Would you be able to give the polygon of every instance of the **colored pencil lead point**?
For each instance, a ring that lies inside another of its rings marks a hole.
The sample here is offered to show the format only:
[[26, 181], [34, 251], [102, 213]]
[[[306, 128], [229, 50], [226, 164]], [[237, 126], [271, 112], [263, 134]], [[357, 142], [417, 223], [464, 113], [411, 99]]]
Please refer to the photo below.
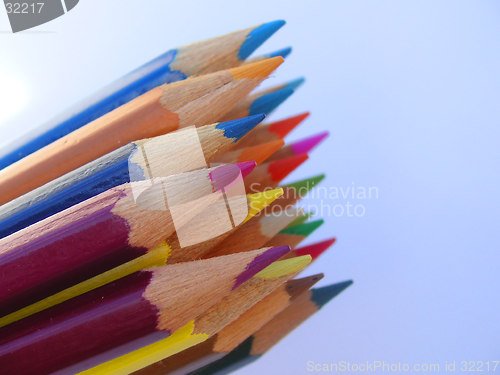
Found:
[[293, 188], [300, 193], [301, 196], [306, 195], [304, 194], [308, 192], [317, 185], [325, 178], [325, 174], [321, 174], [316, 176], [298, 181], [288, 184], [284, 185], [284, 186], [289, 188]]
[[269, 76], [276, 68], [284, 62], [284, 60], [281, 56], [268, 59], [264, 60], [234, 68], [227, 70], [232, 75], [234, 79], [244, 79], [261, 78], [265, 78]]
[[313, 260], [317, 258], [330, 247], [336, 242], [336, 237], [331, 239], [309, 245], [304, 246], [300, 248], [294, 250], [294, 252], [298, 255], [310, 255], [314, 259]]
[[312, 289], [312, 294], [311, 299], [318, 307], [322, 307], [332, 299], [338, 295], [342, 292], [348, 287], [354, 283], [351, 279], [346, 281], [334, 284], [319, 288]]
[[303, 77], [301, 77], [287, 82], [285, 87], [291, 88], [291, 89], [295, 91], [296, 90], [305, 82], [305, 78]]
[[266, 191], [248, 195], [249, 208], [247, 216], [245, 222], [249, 220], [260, 212], [278, 198], [283, 195], [283, 188], [278, 188], [276, 189]]
[[284, 58], [286, 58], [292, 51], [292, 47], [286, 47], [281, 49], [280, 49], [270, 53], [266, 55], [265, 56], [269, 58], [280, 56]]
[[281, 138], [283, 138], [289, 134], [292, 130], [308, 117], [310, 115], [309, 111], [301, 114], [282, 120], [274, 122], [269, 125], [269, 131], [276, 134]]
[[301, 216], [296, 219], [290, 223], [287, 227], [291, 227], [305, 223], [313, 214], [312, 212], [308, 212]]
[[284, 143], [282, 139], [242, 149], [241, 154], [240, 152], [239, 160], [246, 161], [251, 160], [255, 160], [258, 165], [264, 162], [268, 158], [282, 147]]
[[273, 263], [254, 276], [262, 279], [266, 279], [282, 277], [288, 275], [302, 271], [303, 269], [311, 263], [312, 259], [310, 256], [306, 255], [277, 261]]
[[224, 136], [227, 138], [233, 138], [235, 143], [239, 140], [257, 125], [265, 118], [265, 114], [256, 114], [254, 115], [229, 121], [221, 122], [216, 125], [216, 129], [220, 129], [224, 130]]
[[224, 164], [213, 168], [209, 174], [214, 190], [218, 191], [225, 188], [239, 178], [240, 174], [244, 177], [250, 173], [255, 167], [257, 163], [249, 161], [251, 162], [245, 162], [233, 164]]
[[241, 172], [241, 174], [243, 178], [250, 174], [257, 165], [258, 164], [254, 161], [244, 161], [246, 162], [237, 163], [238, 166]]
[[303, 236], [307, 237], [311, 234], [324, 223], [324, 219], [321, 219], [310, 222], [301, 224], [293, 227], [288, 227], [279, 232], [282, 234], [289, 234]]
[[249, 114], [262, 113], [268, 114], [277, 108], [281, 104], [289, 97], [293, 94], [294, 90], [288, 87], [286, 87], [277, 91], [265, 94], [255, 100], [251, 105], [249, 109]]
[[237, 277], [233, 286], [233, 290], [251, 278], [272, 263], [277, 260], [290, 251], [290, 246], [279, 246], [270, 248], [261, 254], [256, 257], [252, 262], [248, 264], [245, 270]]
[[296, 154], [307, 153], [308, 153], [313, 149], [325, 138], [329, 135], [328, 131], [326, 131], [307, 138], [293, 143], [291, 145], [292, 148]]
[[291, 297], [291, 301], [292, 300], [307, 290], [308, 290], [320, 280], [325, 276], [322, 273], [302, 278], [288, 281], [286, 288], [287, 292]]
[[265, 23], [255, 28], [248, 34], [246, 39], [239, 49], [238, 56], [240, 60], [244, 60], [270, 37], [286, 23], [284, 20], [278, 20]]
[[308, 159], [308, 154], [300, 154], [295, 156], [288, 158], [283, 159], [268, 163], [270, 164], [268, 169], [269, 173], [274, 181], [281, 181]]

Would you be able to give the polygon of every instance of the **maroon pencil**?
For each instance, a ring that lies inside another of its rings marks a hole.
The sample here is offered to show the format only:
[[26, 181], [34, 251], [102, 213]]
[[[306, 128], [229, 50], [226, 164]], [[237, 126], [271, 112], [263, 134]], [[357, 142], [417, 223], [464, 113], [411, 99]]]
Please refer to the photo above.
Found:
[[0, 368], [4, 374], [45, 374], [72, 366], [71, 373], [77, 372], [101, 362], [126, 353], [167, 337], [215, 304], [234, 289], [289, 251], [289, 247], [268, 248], [206, 260], [188, 262], [153, 268], [138, 272], [0, 329]]

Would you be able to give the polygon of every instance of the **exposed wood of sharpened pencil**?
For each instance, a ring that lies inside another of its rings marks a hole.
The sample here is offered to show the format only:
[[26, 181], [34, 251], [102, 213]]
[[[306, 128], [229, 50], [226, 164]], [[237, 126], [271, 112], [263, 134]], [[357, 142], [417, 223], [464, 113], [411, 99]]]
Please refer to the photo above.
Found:
[[[22, 139], [8, 148], [6, 152], [0, 157], [0, 170], [81, 127], [160, 85], [181, 80], [193, 75], [205, 74], [235, 67], [243, 63], [247, 63], [246, 58], [276, 31], [284, 25], [284, 21], [278, 20], [199, 42], [182, 47], [170, 50], [136, 69], [75, 106], [30, 134], [29, 139]], [[288, 48], [266, 55], [269, 57], [286, 56], [291, 52]], [[260, 57], [252, 62], [262, 61]]]
[[257, 145], [262, 143], [266, 143], [275, 140], [284, 138], [303, 121], [309, 116], [309, 111], [301, 114], [270, 123], [260, 125], [252, 130], [240, 140], [234, 144], [231, 148], [243, 148]]
[[[151, 181], [135, 182], [118, 186], [85, 201], [0, 240], [0, 315], [5, 315], [101, 273], [127, 262], [144, 254], [170, 236], [200, 212], [224, 199], [222, 192], [213, 193], [216, 188], [205, 171], [198, 170], [153, 180], [155, 184], [151, 186]], [[235, 170], [229, 166], [221, 166], [216, 170], [228, 171], [227, 178], [231, 181]], [[175, 223], [170, 212], [171, 206], [176, 208]], [[169, 200], [167, 205], [165, 192]]]
[[[148, 139], [130, 143], [50, 182], [1, 206], [0, 207], [0, 238], [30, 225], [114, 187], [129, 182], [153, 177], [164, 177], [172, 174], [201, 168], [239, 139], [264, 118], [262, 114], [251, 117], [199, 127], [195, 132], [190, 130], [171, 133]], [[198, 137], [201, 154], [195, 137]]]
[[[257, 215], [264, 209], [277, 199], [283, 194], [283, 190], [279, 188], [277, 189], [247, 195], [248, 201], [248, 212], [245, 219], [242, 223], [237, 223], [233, 229], [199, 243], [188, 246], [181, 246], [178, 237], [176, 233], [169, 237], [168, 242], [170, 249], [168, 260], [169, 264], [198, 259], [202, 257], [215, 246], [236, 231], [242, 226]], [[210, 207], [201, 213], [202, 218], [208, 216], [211, 220], [205, 223], [211, 227], [219, 225], [219, 221], [223, 221], [227, 218], [223, 215], [213, 215]]]
[[277, 160], [289, 157], [300, 154], [309, 153], [323, 140], [330, 134], [326, 131], [298, 141], [288, 144], [269, 158], [269, 161]]
[[259, 91], [250, 95], [246, 98], [238, 103], [230, 112], [223, 117], [223, 120], [229, 120], [247, 116], [251, 114], [262, 113], [268, 115], [274, 111], [280, 105], [293, 94], [296, 89], [304, 82], [303, 77], [295, 80]]
[[227, 355], [219, 360], [197, 370], [190, 372], [189, 375], [226, 375], [258, 359], [280, 341], [288, 334], [309, 318], [331, 300], [352, 284], [351, 280], [339, 283], [320, 288], [316, 288], [305, 292], [298, 296], [288, 307], [278, 314], [271, 320]]
[[279, 232], [298, 216], [302, 215], [303, 210], [299, 208], [291, 207], [287, 209], [270, 215], [258, 216], [244, 225], [210, 250], [204, 257], [215, 257], [230, 254], [234, 252], [246, 251], [250, 250], [254, 247], [259, 247], [268, 242]]
[[322, 273], [304, 278], [288, 281], [241, 315], [238, 319], [226, 326], [214, 336], [206, 341], [147, 367], [134, 373], [134, 375], [177, 375], [186, 374], [221, 358], [230, 352], [274, 317], [290, 305], [295, 298], [310, 288], [323, 277]]
[[301, 216], [296, 219], [290, 223], [287, 227], [291, 227], [305, 223], [308, 219], [312, 217], [313, 213], [311, 212], [307, 212], [309, 213], [303, 213], [305, 214]]
[[308, 154], [301, 154], [299, 155], [270, 162], [266, 162], [260, 165], [251, 172], [245, 179], [245, 185], [246, 191], [262, 191], [268, 188], [274, 188], [291, 173], [305, 162], [308, 158]]
[[126, 104], [58, 140], [0, 171], [0, 205], [8, 202], [99, 157], [135, 140], [157, 136], [184, 127], [194, 125], [199, 126], [216, 122], [240, 100], [263, 80], [284, 61], [280, 56], [268, 60], [157, 87]]
[[128, 373], [143, 368], [206, 340], [236, 319], [244, 312], [302, 270], [310, 263], [310, 256], [305, 256], [278, 262], [269, 266], [221, 300], [211, 308], [170, 337], [147, 346], [80, 373], [80, 375], [113, 375]]
[[292, 51], [292, 47], [288, 46], [290, 47], [286, 47], [259, 56], [245, 60], [244, 64], [252, 63], [260, 61], [266, 59], [279, 56], [283, 57], [285, 59]]
[[301, 180], [291, 183], [282, 186], [284, 194], [277, 200], [263, 211], [262, 215], [266, 215], [271, 214], [277, 210], [282, 210], [290, 207], [294, 205], [303, 198], [326, 177], [322, 174]]
[[113, 355], [129, 352], [168, 336], [213, 306], [224, 297], [287, 252], [290, 248], [280, 247], [207, 260], [153, 268], [136, 273], [15, 323], [0, 329], [0, 368], [7, 373], [15, 374], [48, 373], [77, 364], [107, 351], [114, 349]]
[[278, 246], [275, 244], [285, 244], [289, 246], [294, 249], [305, 239], [325, 222], [321, 219], [305, 223], [292, 227], [288, 227], [282, 230], [271, 239], [270, 241], [266, 242], [266, 246]]
[[258, 145], [246, 148], [230, 151], [223, 154], [215, 158], [214, 162], [225, 163], [234, 163], [251, 160], [256, 161], [258, 165], [265, 161], [276, 152], [283, 146], [284, 142], [283, 140], [276, 140], [271, 142]]
[[[45, 298], [10, 314], [0, 318], [0, 327], [7, 325], [72, 298], [146, 268], [194, 260], [199, 259], [204, 252], [205, 247], [210, 247], [210, 240], [202, 242], [199, 246], [187, 247], [181, 248], [178, 242], [175, 242], [176, 234], [169, 237], [168, 242], [164, 242], [150, 250], [145, 254], [110, 270], [93, 277], [55, 294]], [[248, 213], [246, 221], [248, 221], [282, 194], [282, 189], [276, 189], [273, 191], [268, 191], [247, 195], [248, 205]]]

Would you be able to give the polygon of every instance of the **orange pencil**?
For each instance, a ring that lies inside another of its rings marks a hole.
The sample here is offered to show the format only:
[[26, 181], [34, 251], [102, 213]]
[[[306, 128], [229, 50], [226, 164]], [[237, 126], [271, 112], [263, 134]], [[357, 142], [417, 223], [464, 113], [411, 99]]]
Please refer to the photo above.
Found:
[[283, 58], [277, 57], [243, 66], [157, 87], [107, 114], [0, 171], [0, 205], [5, 203], [128, 143], [140, 139], [157, 136], [184, 127], [194, 125], [199, 126], [216, 122], [283, 62]]

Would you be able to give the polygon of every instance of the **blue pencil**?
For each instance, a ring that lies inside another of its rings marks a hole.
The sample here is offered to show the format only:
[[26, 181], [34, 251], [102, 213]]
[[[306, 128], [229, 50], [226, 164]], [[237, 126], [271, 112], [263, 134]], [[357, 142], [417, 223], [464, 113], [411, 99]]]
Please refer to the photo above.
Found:
[[[155, 163], [162, 163], [171, 156], [180, 157], [179, 148], [189, 149], [181, 144], [174, 133], [153, 138], [158, 152], [148, 153], [148, 163], [143, 163], [144, 159], [140, 157], [142, 154], [144, 141], [132, 142], [106, 155], [36, 189], [0, 207], [0, 238], [2, 238], [109, 189], [122, 184], [143, 179], [148, 175], [148, 167]], [[255, 115], [246, 118], [204, 126], [197, 129], [200, 143], [207, 161], [218, 155], [246, 134], [264, 119], [265, 115]], [[186, 155], [185, 160], [191, 155]]]
[[[12, 144], [0, 157], [0, 170], [111, 111], [159, 85], [185, 79], [190, 76], [218, 71], [239, 65], [256, 49], [275, 32], [284, 25], [284, 21], [278, 20], [204, 41], [171, 50], [154, 59], [118, 80], [91, 97], [86, 101], [77, 105], [57, 118], [43, 125], [38, 132], [31, 132], [28, 139], [21, 139], [16, 143]], [[288, 54], [291, 50], [285, 49], [275, 52]]]
[[291, 96], [304, 82], [305, 78], [299, 78], [276, 86], [261, 90], [248, 96], [234, 107], [223, 119], [226, 121], [259, 113], [263, 113], [268, 115], [272, 112]]

